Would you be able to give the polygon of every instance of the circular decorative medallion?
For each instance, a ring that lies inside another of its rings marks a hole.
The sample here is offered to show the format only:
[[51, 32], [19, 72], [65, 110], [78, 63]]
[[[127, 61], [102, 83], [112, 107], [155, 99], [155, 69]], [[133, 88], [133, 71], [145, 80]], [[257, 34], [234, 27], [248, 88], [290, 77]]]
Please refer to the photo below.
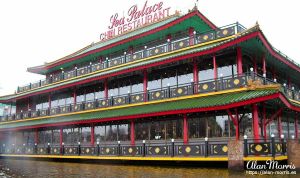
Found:
[[103, 106], [106, 105], [106, 101], [102, 101], [102, 103], [101, 103]]
[[137, 100], [141, 99], [140, 98], [140, 96], [138, 95], [134, 98]]
[[132, 147], [131, 149], [130, 147], [128, 150], [129, 153], [132, 153], [133, 151]]
[[84, 70], [81, 70], [81, 74], [85, 73], [84, 72]]
[[259, 152], [262, 150], [262, 146], [260, 145], [256, 145], [255, 148], [256, 151]]
[[181, 47], [185, 44], [181, 41], [180, 43], [179, 43], [180, 48]]
[[92, 104], [88, 103], [88, 107], [91, 107], [91, 105]]
[[183, 90], [182, 88], [179, 88], [177, 91], [178, 94], [182, 94]]
[[42, 149], [41, 147], [40, 152], [43, 152], [43, 148]]
[[67, 75], [69, 79], [70, 76], [71, 77], [70, 73]]
[[106, 148], [105, 152], [108, 153], [110, 152], [110, 149], [108, 148]]
[[76, 110], [78, 109], [77, 105], [73, 108]]
[[116, 60], [112, 63], [117, 64], [117, 60]]
[[278, 145], [276, 146], [278, 151], [280, 152], [281, 151], [281, 147], [280, 144], [276, 144]]
[[235, 79], [234, 82], [235, 85], [237, 85], [241, 82], [240, 81], [239, 79]]
[[117, 102], [120, 103], [121, 103], [122, 99], [120, 98], [118, 98]]
[[155, 148], [155, 153], [159, 153], [160, 152], [160, 148], [158, 147]]
[[227, 146], [223, 146], [222, 149], [222, 150], [225, 154], [228, 150], [228, 147]]
[[63, 110], [64, 113], [66, 109], [65, 108], [61, 109]]
[[133, 55], [133, 56], [134, 61], [137, 57], [136, 55]]
[[86, 153], [89, 153], [90, 151], [90, 149], [88, 147], [86, 150]]
[[155, 95], [157, 97], [158, 97], [162, 94], [160, 92], [156, 92]]
[[100, 68], [99, 64], [96, 68], [98, 71]]
[[186, 147], [185, 150], [186, 153], [190, 153], [191, 152], [191, 148], [190, 147]]
[[204, 35], [203, 38], [205, 41], [208, 39], [208, 35]]
[[227, 35], [228, 34], [228, 30], [226, 29], [225, 30], [224, 29], [222, 33], [224, 34], [222, 35]]
[[69, 150], [69, 153], [73, 153], [71, 152], [73, 151], [71, 147]]
[[57, 151], [57, 149], [55, 147], [53, 151], [55, 154]]
[[208, 85], [206, 84], [205, 83], [202, 87], [202, 89], [207, 90], [208, 89]]
[[159, 49], [155, 49], [155, 50], [156, 55], [159, 51]]

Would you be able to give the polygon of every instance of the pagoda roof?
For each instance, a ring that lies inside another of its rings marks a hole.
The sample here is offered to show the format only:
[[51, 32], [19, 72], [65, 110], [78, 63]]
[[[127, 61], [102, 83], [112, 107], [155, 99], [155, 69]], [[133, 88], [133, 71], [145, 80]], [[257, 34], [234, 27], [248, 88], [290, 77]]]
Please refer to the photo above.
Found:
[[[268, 53], [266, 60], [270, 61], [279, 69], [289, 74], [292, 79], [296, 81], [299, 77], [300, 73], [300, 67], [296, 64], [289, 60], [284, 56], [273, 48], [267, 40], [257, 24], [255, 26], [246, 30], [241, 33], [228, 37], [192, 46], [175, 51], [170, 52], [127, 63], [109, 68], [104, 69], [76, 77], [50, 84], [23, 92], [12, 95], [9, 95], [0, 97], [0, 102], [7, 102], [15, 99], [19, 99], [34, 95], [45, 93], [70, 87], [85, 83], [102, 79], [132, 71], [141, 70], [148, 67], [170, 62], [172, 60], [182, 60], [193, 57], [213, 54], [225, 49], [238, 45], [242, 46], [244, 48], [256, 50], [256, 53]], [[290, 71], [290, 68], [295, 69]]]
[[[123, 45], [124, 43], [131, 42], [131, 43], [135, 40], [140, 41], [140, 38], [152, 34], [156, 33], [160, 31], [166, 30], [166, 34], [170, 33], [171, 31], [170, 27], [178, 24], [179, 25], [184, 26], [188, 24], [196, 29], [200, 31], [207, 31], [211, 29], [215, 29], [218, 28], [201, 13], [196, 9], [194, 9], [188, 13], [184, 15], [180, 15], [178, 11], [173, 15], [167, 18], [157, 22], [149, 24], [117, 36], [113, 38], [104, 41], [100, 41], [96, 43], [93, 43], [71, 54], [57, 60], [39, 66], [31, 67], [27, 68], [27, 71], [32, 73], [45, 74], [52, 71], [58, 70], [62, 68], [68, 67], [73, 65], [76, 60], [83, 58], [90, 55], [93, 56], [93, 54], [109, 49], [110, 50], [114, 47], [118, 47], [118, 45]], [[189, 20], [187, 24], [181, 22]], [[194, 17], [197, 17], [201, 20], [195, 20]], [[69, 63], [71, 65], [66, 65]], [[70, 63], [71, 61], [74, 63]]]
[[237, 107], [264, 101], [279, 100], [287, 107], [293, 109], [300, 110], [299, 105], [291, 102], [284, 97], [279, 86], [269, 86], [265, 86], [254, 88], [248, 87], [224, 91], [202, 94], [198, 94], [194, 95], [149, 102], [143, 103], [131, 104], [123, 106], [117, 106], [77, 112], [72, 113], [41, 117], [37, 118], [0, 123], [0, 130], [13, 129], [24, 129], [49, 126], [68, 125], [73, 124], [97, 122], [106, 121], [119, 120], [131, 118], [135, 119], [160, 115], [177, 114], [197, 112], [229, 109], [233, 107]]

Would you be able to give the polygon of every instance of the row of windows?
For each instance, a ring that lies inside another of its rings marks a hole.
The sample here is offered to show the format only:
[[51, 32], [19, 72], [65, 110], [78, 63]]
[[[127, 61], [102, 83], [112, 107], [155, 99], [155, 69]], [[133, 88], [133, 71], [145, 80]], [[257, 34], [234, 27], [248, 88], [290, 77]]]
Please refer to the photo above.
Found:
[[[181, 116], [177, 118], [164, 118], [164, 120], [146, 120], [134, 123], [135, 141], [149, 140], [161, 140], [170, 141], [170, 139], [183, 139], [183, 120]], [[230, 122], [228, 122], [228, 115], [222, 116], [195, 116], [188, 119], [188, 134], [190, 139], [209, 137], [230, 137], [235, 136], [234, 125]], [[130, 123], [99, 125], [94, 127], [94, 142], [106, 143], [120, 141], [130, 141], [130, 134], [131, 132]], [[72, 144], [77, 145], [79, 141], [82, 145], [87, 145], [91, 143], [91, 126], [81, 127], [67, 128], [63, 129], [62, 138], [63, 142], [67, 145]], [[44, 145], [48, 143], [55, 145], [59, 145], [60, 141], [60, 130], [56, 129], [52, 130], [46, 130], [38, 131], [38, 143]], [[8, 139], [16, 144], [24, 144], [21, 142], [32, 145], [35, 143], [35, 132], [17, 132]]]

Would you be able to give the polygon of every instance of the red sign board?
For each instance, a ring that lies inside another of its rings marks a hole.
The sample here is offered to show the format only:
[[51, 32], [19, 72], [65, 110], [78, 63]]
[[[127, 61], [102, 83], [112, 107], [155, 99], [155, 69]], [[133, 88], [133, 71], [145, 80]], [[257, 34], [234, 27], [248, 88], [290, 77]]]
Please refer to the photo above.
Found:
[[170, 16], [170, 7], [164, 8], [163, 6], [163, 2], [160, 2], [153, 5], [149, 6], [147, 0], [141, 9], [136, 4], [131, 7], [130, 7], [127, 13], [127, 17], [123, 16], [124, 17], [120, 17], [118, 13], [115, 14], [111, 16], [110, 20], [110, 24], [108, 27], [108, 31], [100, 34], [100, 41], [106, 40], [122, 34], [123, 33], [134, 30], [135, 29], [161, 20], [169, 16]]

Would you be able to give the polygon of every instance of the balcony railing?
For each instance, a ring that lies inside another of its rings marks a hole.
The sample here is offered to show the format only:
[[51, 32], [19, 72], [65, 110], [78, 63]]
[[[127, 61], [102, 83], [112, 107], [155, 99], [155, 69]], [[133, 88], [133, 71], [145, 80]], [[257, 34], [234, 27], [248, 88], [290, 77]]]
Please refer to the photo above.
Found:
[[[43, 116], [55, 115], [59, 114], [75, 112], [94, 109], [99, 108], [103, 108], [122, 105], [145, 102], [165, 99], [191, 95], [195, 94], [213, 92], [232, 89], [236, 88], [240, 88], [246, 86], [249, 79], [262, 81], [260, 82], [265, 85], [270, 84], [278, 84], [276, 82], [254, 73], [246, 73], [241, 75], [227, 76], [209, 80], [202, 81], [197, 83], [193, 82], [188, 83], [179, 85], [169, 86], [157, 89], [149, 90], [145, 93], [144, 92], [130, 93], [123, 95], [111, 96], [107, 98], [103, 98], [80, 102], [73, 104], [62, 105], [60, 106], [33, 111], [26, 111], [18, 113], [13, 115], [1, 117], [1, 121], [9, 121], [25, 119], [38, 117]], [[293, 100], [300, 101], [300, 92], [293, 89], [289, 89], [283, 84], [283, 91], [288, 98]]]
[[116, 54], [123, 54], [118, 56], [110, 58], [108, 57], [103, 61], [98, 63], [92, 64], [79, 68], [75, 68], [74, 70], [62, 72], [62, 73], [54, 75], [44, 80], [37, 81], [24, 86], [18, 86], [17, 93], [26, 91], [44, 86], [48, 84], [54, 83], [60, 81], [73, 78], [77, 76], [81, 76], [89, 73], [116, 66], [130, 62], [157, 55], [169, 52], [178, 50], [186, 47], [195, 45], [222, 38], [234, 35], [241, 32], [245, 30], [245, 29], [242, 25], [238, 23], [233, 24], [218, 28], [217, 30], [209, 31], [202, 33], [196, 33], [192, 39], [187, 34], [181, 35], [177, 37], [171, 41], [165, 41], [160, 44], [153, 45], [157, 40], [148, 43], [144, 46], [132, 54], [120, 52]]
[[[118, 142], [107, 145], [107, 144], [98, 142], [95, 146], [91, 145], [80, 145], [80, 143], [76, 145], [52, 145], [50, 144], [42, 146], [36, 144], [32, 145], [6, 145], [4, 144], [0, 146], [0, 154], [15, 154], [53, 155], [92, 156], [127, 156], [150, 157], [160, 156], [163, 157], [209, 157], [228, 156], [228, 152], [231, 148], [228, 147], [228, 140], [222, 141], [221, 140], [211, 141], [207, 139], [203, 140], [191, 141], [188, 143], [183, 143], [182, 140], [178, 140], [171, 139], [171, 141], [161, 141], [153, 143], [147, 143], [145, 141], [132, 145], [125, 143]], [[270, 139], [243, 139], [244, 157], [253, 156], [269, 157], [270, 156], [275, 157], [281, 155], [286, 155], [287, 145], [285, 139], [276, 139], [273, 137]]]

